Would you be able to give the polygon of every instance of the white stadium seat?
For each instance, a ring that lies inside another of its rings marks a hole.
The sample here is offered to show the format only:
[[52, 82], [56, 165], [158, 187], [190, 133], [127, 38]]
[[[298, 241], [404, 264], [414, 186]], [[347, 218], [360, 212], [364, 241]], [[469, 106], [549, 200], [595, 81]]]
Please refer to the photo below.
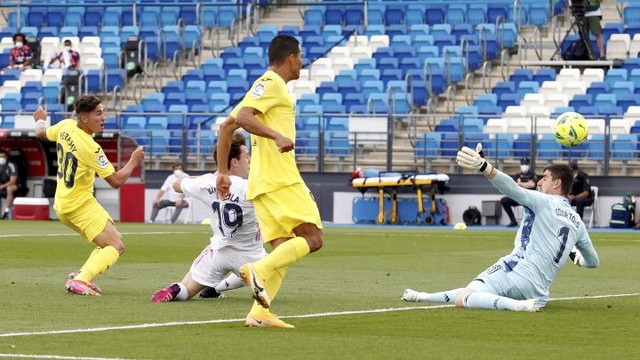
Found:
[[629, 34], [623, 34], [612, 34], [606, 45], [606, 55], [608, 59], [627, 59], [628, 55], [630, 44], [631, 39]]

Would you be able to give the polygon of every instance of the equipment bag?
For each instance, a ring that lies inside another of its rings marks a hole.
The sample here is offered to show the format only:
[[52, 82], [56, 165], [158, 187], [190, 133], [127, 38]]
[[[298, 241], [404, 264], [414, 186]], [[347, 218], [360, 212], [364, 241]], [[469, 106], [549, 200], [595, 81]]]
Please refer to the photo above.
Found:
[[629, 208], [625, 204], [619, 203], [615, 203], [617, 204], [612, 205], [610, 225], [611, 228], [629, 228], [633, 225], [632, 218], [632, 214]]

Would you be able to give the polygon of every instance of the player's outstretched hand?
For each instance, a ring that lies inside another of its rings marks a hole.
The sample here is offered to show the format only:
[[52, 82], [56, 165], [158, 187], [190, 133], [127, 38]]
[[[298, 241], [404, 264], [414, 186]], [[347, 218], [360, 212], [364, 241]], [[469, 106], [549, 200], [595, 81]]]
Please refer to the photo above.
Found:
[[42, 120], [46, 120], [48, 116], [46, 109], [44, 109], [41, 105], [34, 113], [33, 115], [34, 121]]
[[467, 169], [478, 171], [484, 174], [485, 176], [490, 174], [493, 169], [493, 166], [483, 159], [482, 155], [483, 155], [481, 143], [478, 143], [475, 150], [465, 146], [457, 153], [456, 163], [460, 166]]
[[216, 185], [216, 193], [219, 199], [222, 200], [226, 200], [229, 198], [230, 194], [230, 189], [231, 181], [229, 175], [225, 174], [221, 174], [219, 173], [217, 174]]
[[279, 150], [281, 153], [288, 152], [294, 149], [295, 144], [292, 140], [287, 137], [283, 136], [278, 136], [275, 140], [276, 145], [278, 146]]

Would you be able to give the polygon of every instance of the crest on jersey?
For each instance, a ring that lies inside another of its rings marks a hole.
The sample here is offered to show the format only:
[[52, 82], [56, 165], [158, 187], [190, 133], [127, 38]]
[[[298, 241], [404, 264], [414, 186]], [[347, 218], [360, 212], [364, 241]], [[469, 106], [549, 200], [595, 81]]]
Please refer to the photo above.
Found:
[[104, 153], [100, 154], [99, 153], [97, 160], [100, 167], [100, 168], [104, 168], [108, 166], [109, 162], [109, 161]]
[[251, 95], [256, 98], [261, 98], [263, 95], [266, 89], [266, 87], [265, 83], [261, 81], [262, 82], [257, 83], [251, 91]]

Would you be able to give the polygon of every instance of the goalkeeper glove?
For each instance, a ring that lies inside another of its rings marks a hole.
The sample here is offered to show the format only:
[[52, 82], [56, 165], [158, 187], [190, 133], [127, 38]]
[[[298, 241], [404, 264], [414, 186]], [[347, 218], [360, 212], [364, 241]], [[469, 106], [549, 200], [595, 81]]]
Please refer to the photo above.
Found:
[[574, 246], [570, 253], [569, 254], [569, 259], [577, 266], [581, 266], [580, 264], [580, 260], [582, 257], [582, 256], [579, 250]]
[[484, 154], [482, 150], [482, 144], [478, 142], [475, 152], [473, 149], [466, 147], [462, 147], [460, 151], [458, 151], [456, 161], [458, 165], [464, 168], [478, 171], [482, 173], [486, 176], [490, 174], [494, 167], [483, 158]]

